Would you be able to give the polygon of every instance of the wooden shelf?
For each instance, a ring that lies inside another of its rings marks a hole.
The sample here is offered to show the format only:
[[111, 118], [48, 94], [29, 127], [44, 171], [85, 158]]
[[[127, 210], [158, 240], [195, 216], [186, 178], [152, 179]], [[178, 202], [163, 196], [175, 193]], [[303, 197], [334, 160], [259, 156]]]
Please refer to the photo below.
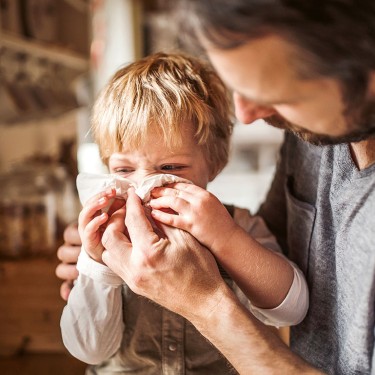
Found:
[[83, 72], [89, 69], [89, 59], [84, 56], [72, 51], [67, 48], [55, 46], [50, 44], [23, 38], [5, 32], [1, 32], [0, 46], [6, 47], [15, 50], [43, 58], [61, 63], [72, 68]]

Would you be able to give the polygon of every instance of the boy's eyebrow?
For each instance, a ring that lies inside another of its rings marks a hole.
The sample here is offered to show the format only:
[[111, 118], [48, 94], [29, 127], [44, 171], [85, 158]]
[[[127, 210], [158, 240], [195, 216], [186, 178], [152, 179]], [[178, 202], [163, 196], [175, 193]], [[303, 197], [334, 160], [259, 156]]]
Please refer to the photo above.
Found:
[[121, 160], [126, 159], [126, 157], [122, 155], [116, 155], [112, 154], [110, 157], [110, 159], [118, 159], [116, 160], [123, 159]]
[[130, 159], [128, 159], [128, 157], [121, 155], [111, 155], [109, 159], [109, 162], [114, 162], [127, 163], [131, 163]]
[[[130, 160], [127, 156], [119, 154], [112, 154], [109, 159], [112, 161], [117, 161], [124, 162], [122, 161], [129, 162], [130, 162]], [[184, 152], [180, 153], [176, 152], [177, 153], [171, 153], [171, 154], [164, 157], [163, 159], [168, 159], [176, 157], [191, 157], [192, 154], [188, 152]]]

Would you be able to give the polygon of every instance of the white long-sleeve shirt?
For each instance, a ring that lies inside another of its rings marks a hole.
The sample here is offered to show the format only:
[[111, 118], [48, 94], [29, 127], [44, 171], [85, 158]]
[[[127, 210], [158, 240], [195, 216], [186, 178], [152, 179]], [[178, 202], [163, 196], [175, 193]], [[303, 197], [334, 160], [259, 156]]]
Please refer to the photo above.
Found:
[[[209, 344], [191, 324], [181, 317], [157, 305], [143, 297], [135, 295], [119, 277], [104, 265], [96, 262], [82, 249], [77, 264], [79, 275], [62, 315], [61, 326], [63, 341], [70, 353], [82, 361], [91, 364], [102, 363], [101, 368], [111, 366], [128, 369], [129, 373], [150, 374], [150, 367], [155, 369], [155, 374], [180, 373], [179, 369], [182, 363], [194, 363], [194, 374], [199, 374], [199, 368], [203, 369], [201, 374], [207, 374], [207, 368], [215, 374], [228, 374], [228, 366], [222, 357], [213, 346]], [[253, 305], [235, 283], [231, 279], [226, 281], [244, 305], [260, 320], [268, 325], [285, 326], [298, 324], [305, 317], [308, 307], [308, 291], [306, 282], [302, 273], [292, 262], [294, 278], [288, 294], [280, 305], [272, 309], [261, 309]], [[251, 215], [248, 210], [235, 208], [233, 217], [236, 222], [261, 244], [282, 256], [278, 244], [260, 217]], [[190, 347], [189, 342], [194, 342], [196, 350]]]

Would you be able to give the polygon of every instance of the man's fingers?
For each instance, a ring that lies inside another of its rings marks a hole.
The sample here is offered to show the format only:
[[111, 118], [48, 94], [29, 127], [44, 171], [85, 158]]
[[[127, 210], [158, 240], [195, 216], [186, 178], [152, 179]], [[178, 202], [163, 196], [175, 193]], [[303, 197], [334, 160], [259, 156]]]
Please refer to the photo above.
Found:
[[81, 246], [82, 243], [79, 235], [78, 228], [78, 223], [73, 223], [66, 227], [66, 228], [64, 231], [64, 242], [69, 244], [72, 245]]
[[114, 251], [124, 243], [130, 243], [130, 242], [126, 235], [124, 220], [125, 222], [125, 206], [113, 213], [109, 220], [105, 230], [102, 237], [102, 243], [105, 248], [109, 250]]
[[160, 222], [159, 225], [167, 237], [171, 242], [177, 243], [181, 243], [181, 238], [184, 238], [184, 242], [188, 239], [198, 243], [198, 241], [189, 233], [179, 228], [168, 225], [166, 225]]
[[65, 263], [76, 263], [81, 249], [80, 246], [70, 246], [65, 244], [65, 245], [60, 246], [57, 251], [57, 256], [59, 260]]
[[127, 236], [124, 232], [125, 227], [124, 222], [125, 208], [121, 209], [112, 216], [103, 234], [102, 243], [105, 248], [102, 254], [102, 261], [114, 272], [124, 279], [127, 272], [126, 272], [129, 256], [130, 258], [132, 246]]
[[150, 245], [159, 240], [159, 236], [156, 235], [149, 220], [147, 218], [143, 207], [140, 199], [135, 193], [134, 189], [130, 188], [128, 191], [128, 198], [126, 204], [126, 217], [125, 222], [131, 241], [135, 247], [138, 243], [146, 244], [148, 241]]
[[60, 263], [56, 268], [55, 273], [57, 277], [63, 280], [75, 280], [78, 276], [78, 271], [75, 264], [66, 264]]
[[73, 287], [73, 281], [69, 280], [63, 282], [60, 288], [60, 295], [63, 300], [67, 301], [70, 293]]

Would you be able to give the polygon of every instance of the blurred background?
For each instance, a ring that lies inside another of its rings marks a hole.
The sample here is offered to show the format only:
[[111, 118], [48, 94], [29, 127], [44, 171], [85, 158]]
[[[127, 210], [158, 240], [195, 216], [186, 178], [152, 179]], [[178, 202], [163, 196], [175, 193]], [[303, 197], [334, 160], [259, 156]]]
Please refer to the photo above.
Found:
[[[180, 50], [194, 54], [200, 54], [194, 48], [186, 46], [175, 27], [171, 13], [172, 0], [0, 0], [0, 258], [0, 374], [83, 374], [85, 365], [71, 358], [64, 348], [60, 337], [59, 320], [64, 303], [59, 296], [60, 282], [53, 273], [57, 264], [56, 250], [62, 242], [62, 232], [66, 225], [76, 219], [80, 209], [75, 186], [75, 181], [78, 171], [98, 173], [105, 171], [89, 133], [90, 108], [98, 92], [120, 66], [157, 51], [171, 52]], [[224, 202], [248, 208], [255, 212], [264, 198], [273, 175], [277, 154], [283, 133], [258, 121], [250, 125], [235, 124], [230, 162], [223, 172], [210, 184], [209, 189]]]

